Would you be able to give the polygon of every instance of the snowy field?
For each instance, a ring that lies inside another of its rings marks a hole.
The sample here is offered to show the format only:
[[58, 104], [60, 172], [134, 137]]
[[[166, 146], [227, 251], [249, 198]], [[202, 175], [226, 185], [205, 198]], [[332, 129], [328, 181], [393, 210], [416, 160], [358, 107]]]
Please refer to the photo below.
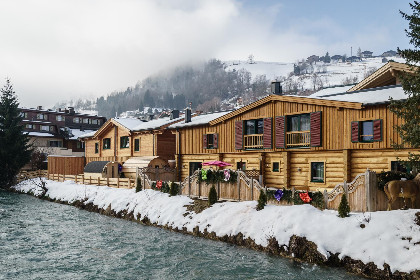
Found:
[[[206, 227], [208, 232], [214, 231], [218, 236], [235, 235], [241, 232], [245, 238], [250, 237], [259, 245], [266, 246], [270, 237], [275, 237], [280, 244], [288, 244], [290, 237], [294, 235], [304, 237], [317, 244], [319, 252], [328, 257], [328, 251], [334, 253], [340, 252], [340, 258], [346, 256], [363, 261], [364, 263], [373, 262], [382, 270], [384, 262], [389, 264], [392, 271], [409, 272], [420, 268], [420, 227], [414, 223], [416, 210], [364, 213], [352, 213], [349, 218], [339, 218], [336, 211], [328, 210], [321, 211], [309, 205], [283, 206], [268, 205], [261, 211], [255, 211], [257, 201], [218, 203], [198, 214], [191, 212], [184, 216], [187, 211], [185, 206], [193, 202], [187, 196], [179, 196], [171, 197], [167, 194], [151, 190], [146, 190], [136, 193], [134, 189], [119, 189], [102, 186], [80, 185], [70, 181], [62, 183], [47, 180], [48, 196], [53, 199], [57, 199], [71, 203], [77, 200], [86, 200], [85, 204], [92, 203], [100, 208], [106, 209], [110, 205], [115, 212], [125, 210], [134, 212], [134, 216], [141, 215], [141, 219], [147, 216], [150, 221], [159, 225], [166, 225], [180, 229], [186, 227], [191, 233], [197, 225], [202, 233]], [[13, 187], [18, 191], [25, 192], [31, 191], [36, 195], [42, 192], [30, 181], [25, 181]], [[362, 223], [365, 227], [361, 228]]]
[[[373, 68], [378, 69], [384, 65], [381, 57], [376, 57], [374, 58], [366, 58], [359, 62], [347, 63], [337, 62], [333, 62], [325, 64], [322, 62], [317, 62], [314, 66], [315, 70], [325, 67], [326, 71], [325, 73], [319, 73], [320, 76], [324, 83], [324, 88], [333, 86], [342, 85], [345, 78], [356, 77], [358, 82], [362, 80], [367, 72]], [[284, 77], [288, 77], [289, 73], [293, 71], [294, 64], [292, 63], [268, 62], [258, 61], [254, 64], [250, 64], [244, 61], [226, 61], [228, 71], [245, 69], [251, 73], [254, 79], [257, 75], [265, 75], [268, 79], [272, 80], [282, 76]], [[302, 76], [305, 89], [312, 89], [313, 85], [309, 73], [306, 78], [304, 74]], [[395, 60], [393, 61], [404, 63], [405, 59], [394, 57], [387, 57], [388, 60]], [[293, 78], [297, 79], [298, 77]]]

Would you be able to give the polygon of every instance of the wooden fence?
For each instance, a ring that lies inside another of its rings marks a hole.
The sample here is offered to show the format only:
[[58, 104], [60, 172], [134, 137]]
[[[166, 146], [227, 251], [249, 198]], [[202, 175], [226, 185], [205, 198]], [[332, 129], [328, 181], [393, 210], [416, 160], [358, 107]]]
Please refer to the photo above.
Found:
[[17, 176], [17, 183], [19, 183], [25, 180], [32, 179], [40, 177], [47, 177], [47, 170], [38, 170], [34, 171], [21, 171]]
[[59, 182], [63, 182], [69, 180], [76, 182], [74, 183], [83, 184], [101, 186], [107, 186], [117, 188], [135, 188], [135, 180], [130, 178], [105, 178], [86, 176], [83, 174], [75, 175], [53, 174], [48, 174], [46, 177], [50, 180]]

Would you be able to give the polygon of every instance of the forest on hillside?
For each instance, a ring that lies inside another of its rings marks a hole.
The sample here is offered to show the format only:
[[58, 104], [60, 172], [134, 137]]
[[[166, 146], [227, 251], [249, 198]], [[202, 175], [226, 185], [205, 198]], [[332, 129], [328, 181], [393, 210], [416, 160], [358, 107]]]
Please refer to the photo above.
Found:
[[133, 111], [138, 110], [142, 111], [146, 107], [172, 109], [183, 109], [191, 102], [194, 109], [208, 112], [225, 109], [221, 101], [234, 97], [241, 96], [245, 101], [254, 99], [267, 93], [269, 82], [265, 75], [253, 77], [250, 72], [244, 69], [231, 71], [227, 71], [224, 63], [217, 59], [213, 59], [201, 64], [180, 66], [168, 71], [163, 72], [150, 76], [139, 82], [133, 87], [129, 87], [124, 91], [114, 92], [104, 97], [97, 98], [96, 103], [96, 107], [98, 114], [109, 118], [126, 111]]

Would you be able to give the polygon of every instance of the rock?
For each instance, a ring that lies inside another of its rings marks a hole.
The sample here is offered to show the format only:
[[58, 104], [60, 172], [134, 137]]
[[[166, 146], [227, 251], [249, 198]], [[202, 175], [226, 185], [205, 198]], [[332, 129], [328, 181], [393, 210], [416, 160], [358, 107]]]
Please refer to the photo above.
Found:
[[305, 237], [301, 237], [294, 235], [289, 240], [288, 250], [288, 254], [293, 257], [302, 260], [306, 262], [318, 264], [324, 264], [328, 259], [320, 253], [319, 253], [317, 249], [317, 245], [312, 241], [308, 241]]

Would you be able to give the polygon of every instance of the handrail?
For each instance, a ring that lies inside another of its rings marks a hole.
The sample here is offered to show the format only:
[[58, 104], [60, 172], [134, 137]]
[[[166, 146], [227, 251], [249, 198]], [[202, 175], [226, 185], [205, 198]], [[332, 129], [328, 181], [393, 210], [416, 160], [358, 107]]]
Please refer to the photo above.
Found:
[[289, 131], [291, 132], [286, 132], [286, 144], [288, 147], [303, 146], [310, 146], [310, 131]]
[[263, 148], [263, 134], [251, 134], [249, 135], [244, 135], [244, 147], [245, 149], [250, 148]]

